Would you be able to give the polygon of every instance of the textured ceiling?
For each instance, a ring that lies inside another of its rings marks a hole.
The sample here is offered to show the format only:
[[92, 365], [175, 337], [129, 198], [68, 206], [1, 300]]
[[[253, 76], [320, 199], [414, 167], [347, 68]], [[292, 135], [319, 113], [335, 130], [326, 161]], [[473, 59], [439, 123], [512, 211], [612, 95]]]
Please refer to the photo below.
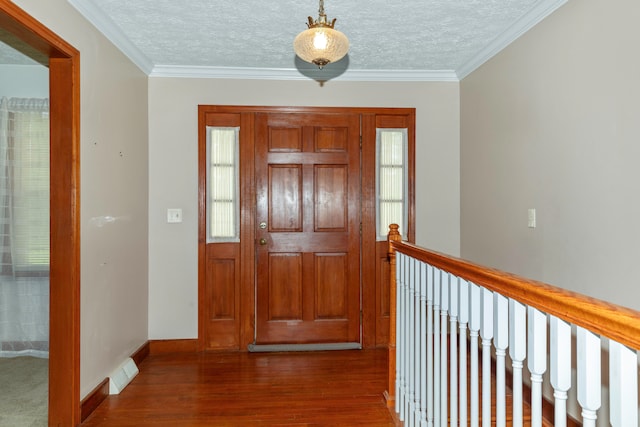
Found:
[[[178, 70], [213, 74], [240, 70], [248, 73], [299, 71], [312, 67], [295, 57], [292, 46], [295, 35], [306, 28], [307, 16], [318, 17], [318, 0], [246, 0], [232, 1], [210, 0], [67, 0], [149, 75], [157, 75]], [[337, 18], [336, 28], [346, 34], [350, 41], [350, 51], [346, 58], [332, 65], [342, 73], [368, 73], [378, 76], [432, 76], [461, 78], [567, 1], [565, 0], [370, 0], [366, 2], [350, 0], [325, 0], [325, 11], [329, 19]]]
[[[172, 65], [289, 68], [294, 67], [293, 40], [300, 31], [304, 30], [307, 16], [317, 17], [318, 3], [312, 0], [236, 1], [222, 1], [208, 0], [180, 2], [173, 0], [91, 0], [94, 6], [102, 9], [155, 64]], [[526, 13], [536, 4], [537, 0], [474, 0], [406, 1], [372, 0], [365, 2], [338, 0], [326, 0], [325, 9], [329, 19], [337, 18], [336, 27], [350, 38], [350, 66], [359, 69], [378, 69], [449, 70], [458, 68], [471, 56]]]

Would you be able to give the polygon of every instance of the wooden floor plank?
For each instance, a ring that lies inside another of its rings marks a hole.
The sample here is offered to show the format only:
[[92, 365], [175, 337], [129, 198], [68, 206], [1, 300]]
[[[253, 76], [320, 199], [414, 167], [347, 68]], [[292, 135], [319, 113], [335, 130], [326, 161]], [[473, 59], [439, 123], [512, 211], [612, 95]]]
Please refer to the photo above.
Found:
[[[379, 350], [282, 353], [196, 353], [160, 354], [148, 356], [139, 367], [141, 372], [120, 395], [109, 396], [82, 425], [83, 427], [172, 426], [376, 426], [390, 426], [399, 425], [398, 419], [390, 414], [383, 397], [386, 386], [387, 370], [387, 350]], [[507, 388], [507, 426], [511, 425], [511, 390]], [[530, 425], [530, 409], [524, 404], [524, 426]], [[495, 425], [495, 402], [492, 402], [492, 425]], [[495, 396], [495, 376], [492, 374], [492, 389]]]
[[387, 372], [387, 350], [366, 350], [362, 351], [343, 351], [292, 353], [204, 353], [149, 356], [140, 366], [140, 373], [120, 395], [108, 397], [84, 423], [83, 427], [110, 426], [327, 426], [393, 426], [394, 422], [385, 404], [383, 397]]

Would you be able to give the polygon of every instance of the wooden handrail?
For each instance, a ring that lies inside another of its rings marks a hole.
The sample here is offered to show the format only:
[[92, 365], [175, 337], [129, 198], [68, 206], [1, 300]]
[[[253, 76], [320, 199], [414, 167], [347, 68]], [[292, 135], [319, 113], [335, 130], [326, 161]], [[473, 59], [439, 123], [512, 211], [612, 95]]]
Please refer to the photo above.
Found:
[[[437, 252], [427, 250], [411, 243], [389, 239], [389, 252], [393, 259], [397, 251], [451, 273], [466, 280], [549, 314], [598, 334], [612, 339], [636, 350], [640, 349], [640, 312], [581, 294], [498, 270], [486, 267], [464, 260]], [[392, 303], [391, 307], [393, 320], [396, 305]], [[391, 277], [391, 284], [395, 282], [395, 277]], [[395, 297], [392, 292], [391, 298]]]

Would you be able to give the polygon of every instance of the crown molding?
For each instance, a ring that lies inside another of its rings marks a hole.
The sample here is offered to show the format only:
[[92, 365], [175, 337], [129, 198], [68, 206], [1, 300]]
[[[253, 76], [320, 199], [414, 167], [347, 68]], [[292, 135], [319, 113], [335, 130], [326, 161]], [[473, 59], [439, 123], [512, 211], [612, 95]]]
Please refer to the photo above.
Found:
[[138, 48], [131, 41], [113, 21], [94, 3], [83, 0], [69, 0], [67, 1], [148, 76], [153, 77], [204, 78], [231, 79], [289, 80], [344, 81], [413, 82], [457, 82], [463, 79], [567, 2], [569, 0], [542, 0], [482, 50], [456, 70], [339, 70], [326, 68], [322, 70], [315, 69], [231, 67], [156, 65]]
[[526, 14], [521, 18], [515, 22], [506, 30], [492, 41], [489, 45], [456, 70], [460, 80], [463, 79], [517, 39], [559, 8], [569, 0], [543, 0], [537, 4]]
[[342, 74], [338, 74], [333, 70], [306, 69], [300, 70], [293, 68], [269, 68], [235, 67], [189, 66], [156, 65], [148, 76], [153, 77], [194, 78], [229, 79], [289, 80], [307, 80], [311, 79], [319, 81], [375, 81], [382, 82], [386, 81], [401, 82], [441, 82], [446, 81], [459, 82], [458, 75], [452, 70], [435, 71], [426, 70], [346, 70]]
[[115, 23], [98, 7], [91, 2], [84, 0], [67, 0], [71, 5], [94, 26], [138, 67], [146, 74], [149, 75], [153, 69], [154, 65], [149, 58], [138, 49]]

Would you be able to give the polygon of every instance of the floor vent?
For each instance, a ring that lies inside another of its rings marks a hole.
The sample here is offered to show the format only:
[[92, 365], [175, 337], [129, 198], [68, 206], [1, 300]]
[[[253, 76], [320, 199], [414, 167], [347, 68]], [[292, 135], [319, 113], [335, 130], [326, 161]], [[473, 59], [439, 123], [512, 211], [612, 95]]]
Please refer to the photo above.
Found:
[[131, 381], [134, 377], [138, 374], [139, 370], [132, 358], [127, 358], [117, 369], [113, 371], [109, 377], [109, 394], [119, 394]]

